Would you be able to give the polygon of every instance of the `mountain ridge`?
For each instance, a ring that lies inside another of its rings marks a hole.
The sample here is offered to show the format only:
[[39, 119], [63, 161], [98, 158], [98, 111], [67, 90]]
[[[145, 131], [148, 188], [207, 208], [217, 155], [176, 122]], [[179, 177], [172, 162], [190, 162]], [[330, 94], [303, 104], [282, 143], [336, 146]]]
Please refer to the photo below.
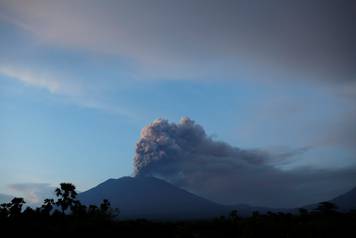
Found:
[[354, 188], [347, 192], [338, 196], [333, 199], [329, 200], [331, 202], [337, 205], [338, 209], [342, 211], [347, 211], [351, 209], [356, 209], [356, 187], [354, 187]]
[[[297, 212], [298, 208], [271, 208], [259, 206], [252, 206], [245, 204], [225, 205], [214, 202], [175, 186], [163, 180], [153, 177], [138, 176], [134, 177], [127, 176], [116, 179], [111, 178], [86, 191], [79, 194], [78, 197], [84, 204], [92, 204], [99, 205], [103, 199], [108, 199], [111, 203], [113, 208], [120, 208], [120, 217], [127, 218], [174, 219], [195, 219], [216, 217], [226, 215], [233, 210], [237, 210], [240, 215], [245, 216], [251, 215], [253, 211], [259, 211], [260, 213], [275, 212]], [[328, 201], [335, 203], [339, 207], [341, 211], [345, 211], [356, 208], [355, 200], [356, 196], [356, 186], [353, 190]], [[318, 205], [316, 204], [303, 207], [312, 210]]]
[[136, 218], [140, 217], [155, 218], [201, 218], [219, 215], [223, 215], [224, 210], [221, 205], [174, 186], [166, 181], [151, 177], [123, 177], [116, 179], [109, 179], [91, 189], [79, 194], [78, 197], [84, 204], [94, 204], [98, 205], [103, 199], [108, 199], [111, 203], [113, 208], [120, 208], [120, 216]]

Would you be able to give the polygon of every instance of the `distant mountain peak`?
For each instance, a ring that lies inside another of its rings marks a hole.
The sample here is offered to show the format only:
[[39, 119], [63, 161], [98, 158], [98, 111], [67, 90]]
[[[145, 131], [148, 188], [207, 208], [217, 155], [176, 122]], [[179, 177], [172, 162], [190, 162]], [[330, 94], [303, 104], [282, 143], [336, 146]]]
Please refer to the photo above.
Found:
[[[218, 204], [184, 190], [173, 185], [168, 182], [155, 177], [145, 176], [138, 176], [134, 177], [127, 176], [116, 179], [114, 178], [109, 179], [93, 188], [85, 192], [79, 194], [79, 199], [85, 204], [94, 204], [99, 205], [103, 199], [108, 199], [114, 208], [120, 208], [120, 217], [125, 218], [173, 219], [185, 219], [208, 218], [226, 215], [232, 210], [237, 209], [240, 215], [249, 215], [254, 211], [258, 211], [264, 213], [268, 211], [283, 212], [292, 212], [294, 209], [273, 209], [262, 207], [254, 207], [242, 204], [229, 206]], [[356, 187], [350, 191], [329, 201], [334, 203], [342, 210], [356, 209]], [[317, 204], [304, 206], [309, 209], [315, 208]]]
[[164, 218], [201, 218], [211, 216], [223, 215], [224, 206], [215, 203], [186, 191], [158, 178], [145, 176], [131, 177], [126, 176], [118, 179], [109, 179], [95, 187], [85, 192], [79, 194], [79, 199], [85, 204], [98, 204], [104, 199], [108, 199], [114, 208], [119, 208], [122, 216], [127, 217]]

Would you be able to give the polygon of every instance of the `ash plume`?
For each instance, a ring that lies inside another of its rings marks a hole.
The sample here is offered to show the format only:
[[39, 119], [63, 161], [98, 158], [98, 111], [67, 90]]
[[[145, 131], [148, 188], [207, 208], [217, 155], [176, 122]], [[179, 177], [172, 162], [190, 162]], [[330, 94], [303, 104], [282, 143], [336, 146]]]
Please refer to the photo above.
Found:
[[290, 207], [304, 205], [316, 201], [325, 200], [345, 191], [354, 186], [352, 181], [356, 178], [355, 167], [341, 170], [317, 170], [311, 167], [282, 170], [276, 166], [276, 161], [286, 162], [291, 157], [295, 158], [305, 153], [307, 149], [295, 149], [285, 153], [273, 153], [262, 150], [247, 150], [232, 146], [227, 143], [215, 140], [208, 136], [202, 126], [184, 116], [179, 123], [171, 123], [163, 119], [158, 119], [142, 129], [141, 134], [136, 146], [136, 153], [134, 159], [134, 176], [153, 176], [164, 179], [178, 186], [221, 203], [245, 203], [253, 205], [259, 205], [277, 207]]

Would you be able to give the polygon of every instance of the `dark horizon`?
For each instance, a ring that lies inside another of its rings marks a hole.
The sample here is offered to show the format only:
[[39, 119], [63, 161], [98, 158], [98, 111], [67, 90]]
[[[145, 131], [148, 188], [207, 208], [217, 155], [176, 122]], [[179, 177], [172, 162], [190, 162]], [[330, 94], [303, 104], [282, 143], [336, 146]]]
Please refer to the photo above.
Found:
[[[222, 213], [211, 213], [214, 204], [209, 202], [204, 205], [203, 200], [183, 191], [177, 190], [183, 197], [179, 197], [182, 204], [176, 204], [174, 213], [171, 207], [166, 207], [166, 202], [170, 201], [169, 196], [156, 201], [154, 205], [150, 199], [144, 202], [151, 207], [150, 216], [141, 216], [145, 213], [138, 216], [128, 217], [123, 214], [124, 210], [115, 209], [108, 199], [104, 199], [96, 204], [83, 204], [78, 196], [75, 185], [68, 183], [62, 183], [55, 189], [56, 199], [45, 199], [42, 205], [34, 209], [29, 207], [24, 209], [25, 202], [23, 198], [14, 198], [8, 203], [0, 204], [0, 227], [3, 234], [20, 235], [46, 235], [58, 233], [76, 235], [130, 235], [130, 237], [140, 237], [144, 235], [152, 237], [259, 237], [263, 236], [284, 237], [298, 237], [307, 235], [313, 237], [344, 237], [354, 235], [355, 210], [338, 211], [338, 206], [331, 202], [322, 202], [312, 208], [301, 208], [297, 211], [264, 211], [256, 210], [247, 215], [236, 209], [222, 211]], [[166, 187], [167, 183], [153, 178], [142, 179], [136, 178], [122, 178], [116, 181], [109, 180], [100, 185], [95, 189], [109, 192], [113, 191], [112, 185], [117, 182], [126, 182], [130, 180], [140, 186], [141, 194], [147, 198], [147, 194], [142, 194], [149, 184], [139, 184], [143, 181]], [[187, 209], [184, 196], [188, 196], [190, 201], [195, 200], [195, 204]], [[130, 208], [142, 212], [142, 200]], [[163, 208], [161, 215], [151, 213]], [[93, 193], [96, 197], [101, 192], [97, 191]], [[356, 188], [353, 195], [353, 203], [356, 195]], [[125, 197], [125, 193], [121, 193], [120, 197]]]

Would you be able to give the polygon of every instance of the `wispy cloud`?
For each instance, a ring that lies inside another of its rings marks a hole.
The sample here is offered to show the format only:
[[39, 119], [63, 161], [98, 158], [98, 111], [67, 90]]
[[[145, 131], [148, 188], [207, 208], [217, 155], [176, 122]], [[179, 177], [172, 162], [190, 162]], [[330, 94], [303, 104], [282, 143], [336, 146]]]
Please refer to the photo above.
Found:
[[47, 183], [18, 183], [16, 184], [10, 184], [8, 187], [11, 192], [16, 196], [24, 197], [25, 201], [27, 201], [30, 205], [32, 204], [36, 204], [36, 205], [40, 203], [46, 198], [54, 197], [54, 187]]
[[84, 100], [77, 100], [78, 103], [82, 106], [87, 108], [94, 109], [106, 112], [111, 114], [124, 116], [133, 119], [138, 119], [139, 117], [137, 114], [130, 111], [122, 107], [118, 107], [100, 102], [98, 101], [91, 101], [87, 99], [82, 99]]
[[30, 86], [47, 90], [51, 94], [62, 97], [68, 102], [81, 107], [97, 110], [116, 115], [119, 115], [131, 118], [138, 118], [135, 114], [124, 108], [100, 101], [90, 94], [89, 86], [79, 82], [79, 80], [70, 80], [69, 77], [63, 76], [56, 73], [25, 68], [17, 66], [0, 66], [0, 74], [23, 83]]
[[65, 93], [65, 88], [64, 90], [63, 86], [60, 81], [45, 73], [44, 72], [38, 73], [25, 69], [18, 68], [14, 67], [4, 66], [0, 66], [0, 74], [1, 74], [13, 79], [18, 80], [28, 85], [29, 85], [46, 89], [50, 92], [53, 93], [57, 94], [61, 93]]

